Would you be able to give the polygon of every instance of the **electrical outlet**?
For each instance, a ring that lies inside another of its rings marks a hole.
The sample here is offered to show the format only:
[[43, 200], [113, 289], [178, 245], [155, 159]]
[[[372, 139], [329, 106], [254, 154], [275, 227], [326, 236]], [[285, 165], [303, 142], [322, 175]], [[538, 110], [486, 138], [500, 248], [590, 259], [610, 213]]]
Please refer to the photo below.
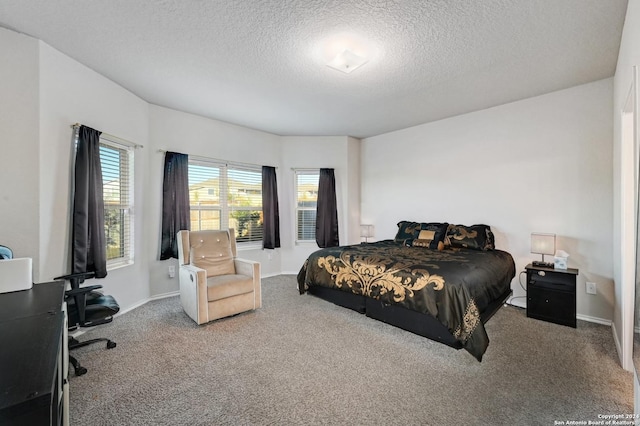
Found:
[[168, 273], [170, 278], [174, 278], [175, 276], [175, 267], [174, 265], [170, 265], [168, 268]]
[[596, 283], [594, 282], [586, 282], [586, 293], [591, 294], [597, 294], [597, 290]]

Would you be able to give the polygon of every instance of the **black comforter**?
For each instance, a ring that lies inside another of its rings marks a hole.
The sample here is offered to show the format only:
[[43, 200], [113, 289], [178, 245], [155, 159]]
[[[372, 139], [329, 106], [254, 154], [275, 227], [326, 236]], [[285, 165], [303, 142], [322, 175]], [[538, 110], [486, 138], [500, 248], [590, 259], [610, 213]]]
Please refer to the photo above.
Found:
[[449, 248], [441, 251], [419, 247], [408, 247], [390, 240], [380, 242], [322, 249], [309, 256], [297, 276], [300, 293], [304, 293], [310, 286], [322, 286], [377, 299], [386, 304], [397, 304], [409, 309], [432, 316], [445, 326], [467, 351], [480, 361], [488, 345], [489, 340], [479, 316], [489, 304], [509, 290], [511, 281], [515, 275], [515, 265], [510, 253], [498, 250], [487, 251]]

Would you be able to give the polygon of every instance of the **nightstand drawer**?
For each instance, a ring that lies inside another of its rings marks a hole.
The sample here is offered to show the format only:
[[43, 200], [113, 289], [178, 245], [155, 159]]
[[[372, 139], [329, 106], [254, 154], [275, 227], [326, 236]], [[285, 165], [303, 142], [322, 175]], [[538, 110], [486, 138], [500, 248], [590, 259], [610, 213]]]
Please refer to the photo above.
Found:
[[563, 291], [575, 291], [575, 276], [565, 274], [542, 271], [531, 271], [530, 275], [529, 284], [541, 288]]
[[549, 281], [547, 280], [542, 280], [535, 276], [530, 279], [528, 286], [528, 290], [534, 289], [556, 291], [564, 292], [568, 292], [575, 293], [575, 284], [569, 283]]

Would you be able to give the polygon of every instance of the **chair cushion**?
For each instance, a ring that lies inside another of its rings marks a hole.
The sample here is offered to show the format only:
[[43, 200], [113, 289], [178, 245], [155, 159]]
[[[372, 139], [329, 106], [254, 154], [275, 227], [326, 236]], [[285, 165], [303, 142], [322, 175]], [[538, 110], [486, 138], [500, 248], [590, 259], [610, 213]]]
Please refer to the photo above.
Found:
[[207, 277], [223, 275], [235, 274], [235, 269], [231, 247], [231, 241], [227, 232], [215, 232], [217, 233], [195, 231], [190, 233], [190, 262], [197, 267], [204, 269], [207, 273]]
[[[111, 295], [105, 295], [95, 292], [91, 292], [87, 298], [85, 310], [85, 322], [89, 323], [105, 319], [114, 316], [119, 310], [119, 306], [116, 300]], [[74, 299], [72, 297], [67, 303], [69, 320], [68, 321], [70, 326], [79, 323], [78, 310], [76, 309], [75, 302], [69, 302]]]
[[207, 278], [207, 291], [208, 301], [212, 301], [247, 293], [254, 291], [253, 279], [251, 277], [244, 275], [230, 274], [232, 275], [221, 275]]

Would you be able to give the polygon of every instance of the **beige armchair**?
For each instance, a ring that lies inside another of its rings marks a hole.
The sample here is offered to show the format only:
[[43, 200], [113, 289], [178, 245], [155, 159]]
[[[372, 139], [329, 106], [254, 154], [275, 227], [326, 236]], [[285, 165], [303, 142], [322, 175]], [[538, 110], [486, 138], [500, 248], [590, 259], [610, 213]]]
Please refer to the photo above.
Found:
[[184, 310], [198, 325], [204, 323], [261, 307], [261, 292], [260, 263], [236, 258], [236, 245], [234, 229], [216, 231], [180, 231], [178, 235], [180, 298]]

